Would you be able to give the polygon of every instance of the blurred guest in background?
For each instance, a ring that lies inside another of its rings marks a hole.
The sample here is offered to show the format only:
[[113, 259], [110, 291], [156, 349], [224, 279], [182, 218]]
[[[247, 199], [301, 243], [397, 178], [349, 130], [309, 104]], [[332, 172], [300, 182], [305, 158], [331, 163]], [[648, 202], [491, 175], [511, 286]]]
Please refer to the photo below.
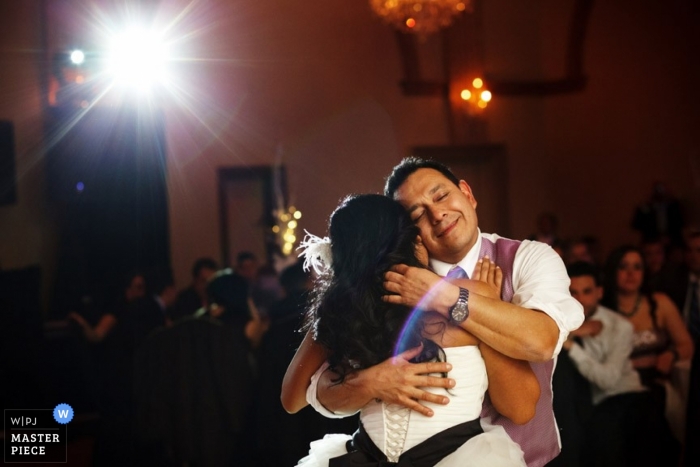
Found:
[[210, 258], [204, 257], [196, 260], [192, 267], [192, 282], [190, 286], [180, 292], [175, 303], [169, 313], [171, 320], [174, 321], [193, 314], [199, 309], [206, 306], [206, 288], [208, 280], [214, 275], [219, 268], [216, 262]]
[[[658, 292], [652, 293], [644, 279], [644, 264], [641, 250], [631, 246], [623, 246], [616, 249], [610, 254], [606, 263], [605, 274], [603, 305], [619, 313], [631, 322], [634, 327], [634, 348], [630, 357], [635, 368], [639, 373], [643, 384], [655, 394], [655, 406], [665, 413], [677, 438], [683, 439], [685, 406], [678, 389], [671, 384], [671, 375], [677, 362], [690, 360], [693, 353], [693, 344], [677, 308], [667, 295]], [[672, 451], [670, 441], [668, 451]]]
[[107, 309], [94, 327], [81, 315], [75, 312], [69, 313], [68, 318], [73, 320], [79, 325], [86, 340], [93, 343], [101, 342], [109, 334], [116, 324], [120, 316], [124, 314], [128, 305], [138, 299], [144, 297], [146, 290], [145, 278], [142, 272], [137, 271], [133, 271], [127, 275], [124, 283], [123, 294], [119, 296], [114, 304], [109, 305]]

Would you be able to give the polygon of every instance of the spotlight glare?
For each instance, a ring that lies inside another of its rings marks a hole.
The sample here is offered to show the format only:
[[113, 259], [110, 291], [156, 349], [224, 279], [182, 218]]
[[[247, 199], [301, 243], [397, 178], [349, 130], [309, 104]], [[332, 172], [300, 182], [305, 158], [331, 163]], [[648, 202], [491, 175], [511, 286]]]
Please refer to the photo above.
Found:
[[168, 58], [168, 50], [161, 37], [155, 33], [138, 29], [134, 29], [113, 38], [109, 63], [109, 71], [122, 83], [142, 88], [149, 88], [154, 82], [166, 82], [166, 62]]
[[77, 50], [72, 51], [70, 55], [70, 59], [73, 64], [78, 65], [82, 64], [84, 62], [85, 58], [84, 52], [80, 51], [82, 50]]

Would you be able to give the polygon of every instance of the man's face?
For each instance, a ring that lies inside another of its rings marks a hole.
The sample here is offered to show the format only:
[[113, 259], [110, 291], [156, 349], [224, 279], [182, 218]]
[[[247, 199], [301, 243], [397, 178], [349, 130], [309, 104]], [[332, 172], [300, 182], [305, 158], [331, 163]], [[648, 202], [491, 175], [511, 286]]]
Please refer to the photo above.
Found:
[[590, 317], [594, 312], [598, 305], [598, 303], [602, 296], [602, 287], [596, 286], [594, 278], [590, 276], [580, 276], [576, 277], [571, 277], [570, 292], [573, 298], [580, 302], [584, 310], [584, 314], [586, 318]]
[[437, 170], [422, 167], [409, 176], [396, 192], [396, 200], [406, 208], [415, 224], [419, 227], [422, 240], [432, 258], [449, 263], [456, 263], [462, 259], [476, 242], [478, 222], [475, 210], [477, 203], [467, 183], [461, 180], [458, 187]]
[[700, 237], [689, 238], [688, 245], [686, 252], [686, 261], [689, 268], [692, 272], [696, 274], [700, 274]]
[[255, 281], [256, 277], [257, 277], [258, 265], [257, 261], [252, 259], [246, 259], [237, 263], [236, 273], [243, 277], [251, 283]]
[[137, 275], [132, 278], [131, 282], [125, 291], [125, 295], [127, 302], [130, 302], [145, 296], [146, 291], [145, 286], [145, 281], [144, 277], [140, 275]]
[[199, 292], [204, 292], [208, 283], [209, 279], [216, 273], [216, 270], [206, 267], [204, 267], [199, 270], [198, 274], [194, 280], [194, 288]]

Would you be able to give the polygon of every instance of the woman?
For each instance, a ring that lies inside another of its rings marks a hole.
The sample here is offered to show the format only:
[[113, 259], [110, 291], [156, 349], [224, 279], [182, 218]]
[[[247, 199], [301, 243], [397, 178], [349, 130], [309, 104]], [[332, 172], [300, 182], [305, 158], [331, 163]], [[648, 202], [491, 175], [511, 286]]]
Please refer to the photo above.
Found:
[[128, 274], [124, 283], [123, 295], [119, 299], [115, 305], [108, 311], [104, 313], [98, 322], [94, 327], [81, 315], [75, 312], [70, 312], [68, 318], [74, 320], [81, 328], [84, 336], [87, 341], [91, 343], [97, 343], [101, 342], [106, 338], [116, 325], [118, 320], [125, 312], [129, 304], [142, 297], [145, 296], [145, 277], [143, 273], [137, 271], [133, 271]]
[[651, 293], [645, 281], [644, 272], [645, 268], [641, 251], [633, 246], [623, 246], [613, 251], [606, 262], [603, 305], [621, 314], [633, 324], [635, 331], [634, 349], [630, 357], [645, 386], [650, 386], [659, 381], [668, 378], [675, 362], [690, 359], [693, 353], [693, 342], [674, 303], [664, 293]]
[[[447, 360], [453, 368], [449, 375], [456, 384], [444, 394], [452, 399], [448, 406], [432, 405], [433, 417], [427, 417], [401, 406], [370, 399], [360, 412], [360, 430], [354, 435], [350, 454], [346, 448], [349, 435], [332, 435], [313, 443], [310, 454], [299, 463], [305, 466], [328, 465], [329, 459], [339, 457], [333, 465], [349, 465], [342, 462], [356, 462], [358, 455], [373, 462], [397, 462], [405, 457], [423, 459], [423, 465], [455, 466], [476, 465], [524, 465], [522, 452], [500, 426], [484, 433], [478, 423], [486, 388], [497, 409], [517, 423], [525, 423], [532, 417], [539, 394], [539, 385], [528, 363], [511, 359], [496, 352], [437, 313], [424, 313], [384, 301], [383, 275], [391, 266], [399, 263], [425, 267], [427, 255], [418, 238], [418, 231], [403, 208], [390, 198], [378, 195], [359, 195], [346, 198], [330, 217], [329, 239], [306, 242], [305, 259], [320, 272], [307, 321], [310, 330], [287, 371], [283, 384], [282, 401], [287, 411], [294, 412], [306, 405], [304, 394], [312, 374], [326, 360], [340, 384], [356, 370], [371, 367], [399, 353], [416, 357], [414, 361]], [[501, 271], [485, 259], [478, 264], [471, 278], [482, 281], [483, 294], [495, 297], [500, 295]], [[445, 435], [459, 431], [457, 441], [449, 448], [440, 447]], [[506, 372], [489, 370], [507, 365], [519, 384], [501, 379]]]
[[669, 297], [662, 293], [652, 293], [644, 277], [645, 267], [641, 250], [631, 246], [622, 246], [613, 251], [609, 256], [605, 268], [603, 305], [619, 313], [634, 325], [634, 347], [630, 358], [644, 385], [653, 391], [659, 411], [664, 412], [671, 429], [678, 440], [683, 439], [685, 416], [685, 404], [681, 399], [679, 394], [670, 383], [671, 373], [676, 362], [689, 360], [693, 353], [693, 343], [678, 310]]

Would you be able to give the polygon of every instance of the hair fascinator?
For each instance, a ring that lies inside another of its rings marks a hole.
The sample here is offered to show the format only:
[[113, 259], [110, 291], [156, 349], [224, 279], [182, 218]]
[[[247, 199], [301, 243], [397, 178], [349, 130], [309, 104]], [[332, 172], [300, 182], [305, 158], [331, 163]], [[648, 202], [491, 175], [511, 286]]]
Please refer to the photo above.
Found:
[[331, 242], [328, 237], [319, 237], [312, 234], [305, 230], [306, 235], [296, 250], [301, 250], [300, 257], [304, 257], [303, 269], [307, 271], [312, 268], [317, 274], [321, 274], [332, 269], [332, 261]]

